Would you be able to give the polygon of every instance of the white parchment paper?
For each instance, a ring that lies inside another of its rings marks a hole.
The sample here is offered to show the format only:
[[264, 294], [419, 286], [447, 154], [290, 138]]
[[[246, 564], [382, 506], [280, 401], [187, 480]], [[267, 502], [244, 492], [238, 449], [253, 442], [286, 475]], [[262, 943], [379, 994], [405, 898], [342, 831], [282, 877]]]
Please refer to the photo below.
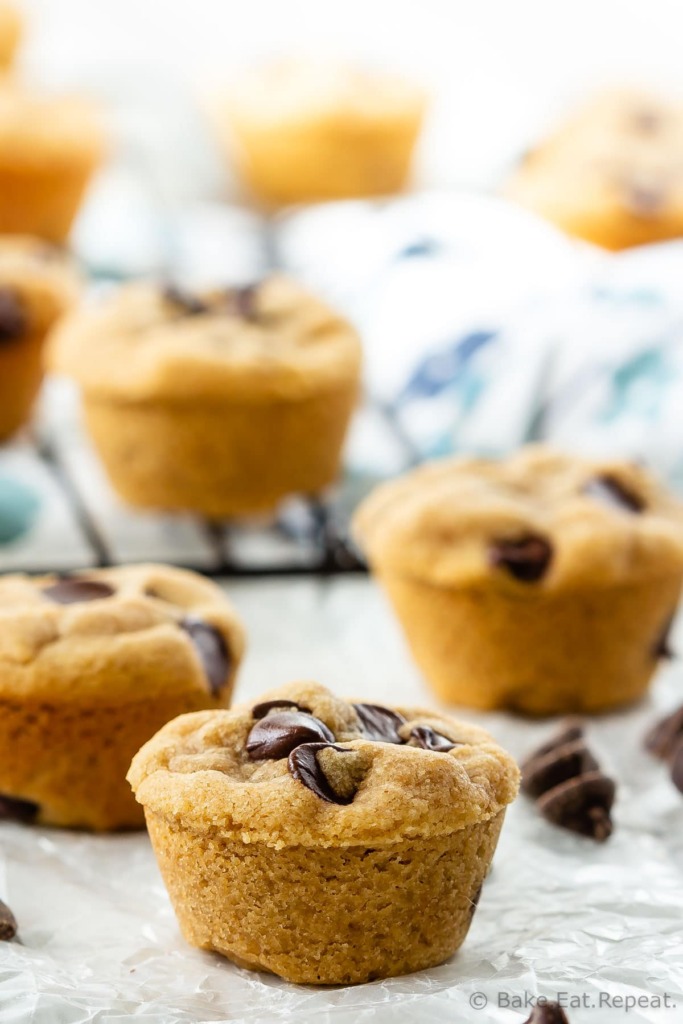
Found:
[[[4, 1024], [98, 1024], [136, 1018], [158, 1024], [284, 1020], [334, 1022], [452, 1021], [456, 1024], [521, 1024], [529, 1015], [522, 1002], [543, 996], [565, 1000], [570, 1024], [672, 1024], [683, 1020], [683, 797], [670, 783], [665, 768], [642, 750], [642, 736], [658, 715], [683, 701], [683, 677], [675, 665], [660, 672], [650, 699], [635, 709], [589, 721], [588, 741], [605, 769], [618, 780], [614, 836], [601, 846], [549, 826], [523, 796], [510, 809], [495, 861], [465, 946], [449, 963], [428, 972], [363, 986], [331, 989], [296, 987], [269, 976], [242, 971], [219, 957], [190, 949], [181, 938], [145, 834], [104, 837], [4, 824], [0, 826], [0, 895], [12, 907], [20, 925], [20, 942], [0, 945], [0, 1021]], [[345, 694], [431, 705], [432, 697], [411, 666], [398, 631], [381, 596], [370, 582], [361, 578], [338, 581], [248, 582], [228, 588], [252, 632], [252, 647], [237, 694], [239, 700], [296, 678], [315, 678]], [[479, 716], [462, 714], [484, 725], [518, 757], [542, 741], [557, 723], [534, 723], [504, 715]]]

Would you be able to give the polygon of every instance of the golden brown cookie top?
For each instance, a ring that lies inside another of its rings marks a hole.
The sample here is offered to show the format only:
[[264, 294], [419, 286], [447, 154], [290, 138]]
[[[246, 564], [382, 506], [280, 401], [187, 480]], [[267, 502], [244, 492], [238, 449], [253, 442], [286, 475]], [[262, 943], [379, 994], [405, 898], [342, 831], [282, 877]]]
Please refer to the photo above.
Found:
[[513, 760], [484, 731], [433, 711], [355, 703], [334, 696], [316, 683], [297, 683], [269, 692], [260, 700], [225, 711], [184, 715], [167, 724], [135, 757], [128, 777], [139, 802], [153, 813], [202, 833], [213, 833], [276, 847], [295, 845], [338, 846], [391, 843], [403, 838], [443, 835], [494, 816], [516, 797], [519, 771]]
[[53, 356], [54, 367], [75, 377], [88, 392], [135, 399], [164, 398], [196, 402], [198, 397], [220, 400], [230, 394], [246, 401], [267, 398], [298, 398], [358, 376], [360, 369], [360, 342], [352, 327], [322, 302], [285, 277], [274, 276], [247, 288], [229, 288], [196, 294], [148, 284], [126, 286], [98, 309], [81, 311], [63, 325], [55, 340]]
[[0, 79], [0, 149], [3, 166], [14, 163], [19, 167], [34, 164], [41, 167], [47, 161], [57, 169], [76, 160], [95, 165], [102, 159], [105, 151], [104, 132], [96, 111], [86, 100], [71, 96], [55, 96], [27, 91], [9, 79]]
[[562, 219], [563, 212], [570, 213], [577, 207], [649, 220], [664, 216], [683, 216], [683, 104], [675, 104], [646, 93], [626, 91], [608, 91], [595, 97], [565, 122], [556, 133], [527, 155], [509, 184], [508, 193], [516, 199]]
[[270, 62], [252, 69], [240, 77], [228, 97], [228, 106], [237, 121], [249, 122], [251, 127], [279, 127], [283, 124], [297, 123], [304, 124], [323, 119], [328, 125], [345, 128], [349, 122], [363, 121], [380, 124], [407, 117], [421, 117], [425, 104], [425, 94], [416, 85], [398, 75], [356, 65], [337, 62], [296, 59], [285, 59]]
[[35, 330], [45, 330], [76, 301], [81, 281], [75, 263], [66, 252], [41, 240], [25, 236], [1, 236], [0, 241], [0, 337], [6, 341]]
[[608, 584], [679, 571], [683, 563], [683, 506], [641, 466], [626, 462], [581, 458], [540, 445], [525, 447], [508, 459], [498, 461], [472, 458], [452, 458], [429, 464], [375, 489], [356, 513], [354, 531], [375, 569], [446, 586], [486, 586], [530, 596], [544, 589]]
[[140, 565], [90, 571], [66, 576], [31, 577], [20, 575], [0, 576], [0, 694], [3, 698], [116, 704], [154, 696], [205, 692], [220, 705], [222, 691], [231, 683], [245, 647], [244, 631], [231, 604], [217, 585], [195, 573], [160, 565]]

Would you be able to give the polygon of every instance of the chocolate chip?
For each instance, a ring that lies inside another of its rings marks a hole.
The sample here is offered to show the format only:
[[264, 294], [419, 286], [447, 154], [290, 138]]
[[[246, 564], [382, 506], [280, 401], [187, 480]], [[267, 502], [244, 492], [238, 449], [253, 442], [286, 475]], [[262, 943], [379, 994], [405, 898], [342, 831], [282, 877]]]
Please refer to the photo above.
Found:
[[100, 581], [77, 577], [66, 577], [43, 589], [42, 594], [53, 602], [60, 604], [68, 604], [86, 602], [109, 598], [114, 595], [115, 589], [108, 584]]
[[671, 762], [671, 777], [673, 782], [677, 789], [683, 793], [683, 740], [680, 740], [675, 749]]
[[657, 133], [664, 124], [664, 119], [659, 111], [649, 108], [643, 108], [638, 110], [634, 111], [630, 119], [630, 123], [634, 131], [640, 134], [645, 134], [649, 135]]
[[184, 315], [191, 316], [199, 315], [207, 312], [209, 308], [205, 302], [191, 293], [173, 284], [169, 284], [163, 288], [163, 297], [165, 301], [179, 309]]
[[538, 797], [559, 784], [586, 772], [597, 770], [600, 766], [581, 739], [559, 747], [542, 756], [527, 761], [522, 780], [522, 790], [533, 798]]
[[614, 800], [616, 790], [615, 783], [599, 771], [593, 771], [565, 781], [539, 797], [537, 801], [538, 808], [545, 817], [554, 824], [602, 842], [610, 836], [613, 828], [610, 813]]
[[222, 633], [214, 626], [197, 617], [187, 616], [180, 621], [179, 625], [189, 636], [195, 648], [204, 669], [212, 695], [217, 696], [228, 681], [232, 660], [231, 656]]
[[588, 482], [584, 488], [584, 493], [590, 497], [602, 503], [621, 510], [625, 510], [634, 513], [642, 513], [645, 508], [645, 501], [626, 485], [613, 476], [606, 474], [594, 478]]
[[243, 319], [252, 321], [258, 319], [258, 310], [259, 284], [257, 283], [245, 286], [231, 289], [228, 292], [228, 301], [230, 309]]
[[427, 726], [416, 726], [411, 731], [407, 743], [408, 745], [436, 752], [447, 752], [460, 744], [451, 740]]
[[0, 288], [0, 344], [13, 342], [25, 333], [27, 326], [27, 316], [20, 298], [13, 289], [5, 286]]
[[551, 544], [543, 537], [536, 535], [529, 535], [517, 540], [502, 540], [494, 542], [489, 553], [490, 563], [495, 567], [501, 567], [508, 571], [515, 579], [524, 582], [536, 582], [544, 576], [552, 560], [553, 552]]
[[584, 743], [580, 723], [571, 720], [559, 733], [544, 744], [522, 763], [522, 788], [525, 793], [535, 799], [538, 810], [552, 823], [599, 841], [607, 840], [613, 829], [610, 814], [616, 790], [615, 783], [601, 772], [597, 761]]
[[674, 754], [679, 744], [683, 739], [683, 705], [676, 710], [657, 722], [655, 726], [649, 731], [645, 739], [645, 748], [661, 760], [669, 760]]
[[301, 705], [297, 702], [285, 699], [280, 699], [259, 703], [252, 708], [252, 716], [256, 719], [260, 719], [266, 716], [271, 710], [276, 709], [291, 708], [306, 713], [311, 714], [310, 709]]
[[536, 1004], [533, 1008], [530, 1016], [524, 1024], [569, 1024], [568, 1019], [562, 1007], [557, 1002], [547, 1002], [543, 1001]]
[[286, 757], [299, 745], [323, 742], [334, 743], [335, 736], [324, 723], [310, 714], [298, 711], [283, 711], [278, 713], [268, 714], [257, 722], [250, 731], [245, 748], [251, 760], [279, 759]]
[[343, 753], [350, 752], [332, 743], [316, 742], [301, 744], [291, 751], [288, 760], [288, 768], [293, 777], [321, 799], [327, 802], [342, 805], [350, 804], [356, 793], [346, 796], [335, 793], [317, 758], [317, 753], [326, 747]]
[[16, 919], [10, 908], [4, 902], [0, 900], [0, 941], [11, 941], [16, 935], [18, 928]]
[[360, 722], [361, 731], [364, 737], [372, 741], [399, 744], [403, 741], [397, 730], [407, 721], [404, 717], [396, 712], [384, 706], [362, 703], [353, 705]]
[[39, 805], [32, 801], [17, 798], [2, 794], [0, 794], [0, 820], [18, 821], [27, 824], [31, 824], [36, 820], [39, 810]]
[[663, 183], [630, 181], [625, 186], [625, 201], [630, 210], [638, 216], [651, 217], [660, 212], [662, 208], [667, 202], [668, 192]]

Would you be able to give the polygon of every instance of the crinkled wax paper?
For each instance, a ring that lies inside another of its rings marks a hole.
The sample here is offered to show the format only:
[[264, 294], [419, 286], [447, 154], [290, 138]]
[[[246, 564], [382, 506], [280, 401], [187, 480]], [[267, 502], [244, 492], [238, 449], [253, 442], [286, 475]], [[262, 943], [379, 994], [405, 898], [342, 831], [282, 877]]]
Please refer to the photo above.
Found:
[[[447, 965], [415, 975], [356, 987], [326, 989], [291, 986], [273, 977], [240, 970], [219, 957], [193, 950], [181, 938], [145, 834], [104, 837], [3, 824], [0, 828], [0, 893], [19, 918], [20, 940], [0, 947], [0, 1019], [3, 1024], [96, 1024], [140, 1018], [155, 1024], [282, 1020], [346, 1022], [450, 1021], [462, 1024], [525, 1022], [530, 1012], [512, 1004], [525, 995], [583, 999], [588, 1005], [566, 1010], [571, 1024], [672, 1024], [683, 1019], [683, 797], [672, 785], [663, 766], [643, 751], [642, 736], [659, 714], [683, 701], [682, 672], [674, 666], [661, 671], [650, 699], [635, 709], [589, 721], [587, 740], [619, 785], [613, 837], [602, 846], [547, 825], [523, 796], [510, 810], [492, 870], [465, 946]], [[237, 694], [240, 699], [294, 678], [314, 677], [351, 696], [429, 704], [432, 699], [407, 659], [402, 640], [378, 592], [364, 578], [327, 583], [314, 581], [240, 583], [229, 588], [256, 639]], [[547, 736], [555, 722], [532, 723], [505, 715], [469, 716], [485, 725], [519, 757]], [[626, 997], [642, 1003], [626, 1013]], [[656, 1008], [666, 994], [673, 1007]]]

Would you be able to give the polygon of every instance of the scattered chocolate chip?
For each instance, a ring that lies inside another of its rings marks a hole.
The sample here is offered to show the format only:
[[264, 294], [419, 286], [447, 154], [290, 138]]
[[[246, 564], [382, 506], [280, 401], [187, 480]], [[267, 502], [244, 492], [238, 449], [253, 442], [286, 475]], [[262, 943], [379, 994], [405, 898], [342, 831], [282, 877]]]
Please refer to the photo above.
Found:
[[610, 815], [616, 791], [615, 783], [601, 772], [597, 761], [584, 744], [581, 727], [575, 722], [570, 722], [567, 726], [526, 759], [522, 766], [522, 787], [525, 793], [536, 800], [536, 805], [541, 814], [554, 824], [602, 842], [607, 839], [613, 830]]
[[489, 556], [490, 562], [494, 567], [501, 567], [508, 571], [515, 579], [524, 582], [536, 582], [544, 576], [551, 562], [553, 554], [552, 546], [545, 538], [535, 535], [530, 535], [516, 540], [502, 540], [494, 542], [490, 550]]
[[584, 493], [594, 499], [609, 506], [634, 513], [642, 513], [645, 508], [645, 501], [626, 485], [613, 476], [605, 474], [594, 478], [588, 482], [584, 488]]
[[202, 664], [213, 696], [217, 696], [228, 680], [232, 659], [223, 635], [217, 628], [201, 619], [191, 616], [187, 616], [180, 621], [179, 625], [189, 636], [194, 646]]
[[563, 782], [587, 772], [597, 770], [600, 766], [581, 738], [572, 743], [568, 743], [540, 757], [532, 758], [523, 771], [522, 790], [535, 799]]
[[683, 739], [683, 705], [659, 721], [647, 734], [645, 740], [646, 749], [655, 756], [663, 760], [669, 760], [674, 754], [679, 744]]
[[5, 286], [0, 288], [0, 345], [14, 341], [23, 335], [27, 327], [27, 315], [19, 297], [13, 289]]
[[255, 719], [260, 719], [266, 716], [272, 709], [283, 709], [288, 708], [309, 714], [311, 714], [310, 709], [294, 701], [282, 699], [259, 703], [252, 708], [252, 714]]
[[663, 125], [664, 119], [659, 111], [649, 108], [644, 108], [634, 111], [630, 119], [630, 123], [634, 131], [640, 134], [647, 134], [649, 135], [657, 133]]
[[384, 706], [362, 703], [353, 705], [359, 719], [362, 733], [365, 738], [377, 742], [383, 742], [399, 744], [403, 741], [397, 730], [406, 722], [405, 718], [396, 712]]
[[110, 598], [115, 592], [114, 588], [105, 582], [77, 577], [66, 577], [43, 589], [42, 594], [53, 602], [60, 604], [68, 604], [86, 602]]
[[674, 752], [671, 762], [671, 779], [679, 791], [683, 793], [683, 740], [680, 740]]
[[344, 796], [335, 792], [319, 763], [317, 757], [318, 752], [327, 747], [343, 753], [349, 751], [332, 743], [319, 742], [301, 744], [291, 751], [288, 760], [288, 768], [293, 777], [317, 796], [324, 801], [341, 805], [351, 804], [355, 794]]
[[569, 1021], [562, 1007], [557, 1002], [547, 1002], [543, 1001], [536, 1004], [533, 1008], [530, 1016], [524, 1024], [569, 1024]]
[[10, 908], [4, 902], [0, 900], [0, 941], [11, 941], [16, 935], [18, 928], [17, 922]]
[[39, 810], [39, 805], [32, 801], [17, 798], [2, 794], [0, 794], [0, 820], [18, 821], [27, 824], [31, 824], [36, 820]]
[[162, 295], [165, 301], [181, 310], [184, 315], [191, 316], [199, 315], [207, 312], [209, 308], [205, 302], [190, 292], [183, 289], [175, 285], [171, 284], [164, 287]]
[[653, 657], [657, 660], [670, 660], [674, 658], [675, 654], [670, 643], [670, 637], [672, 629], [674, 616], [672, 615], [668, 620], [652, 649]]
[[284, 711], [277, 713], [269, 714], [259, 720], [252, 728], [247, 739], [246, 750], [251, 760], [279, 759], [286, 757], [299, 745], [323, 742], [334, 743], [335, 736], [323, 722], [308, 713], [297, 711]]
[[416, 726], [411, 731], [407, 743], [408, 745], [436, 752], [447, 752], [460, 744], [451, 740], [427, 726]]

